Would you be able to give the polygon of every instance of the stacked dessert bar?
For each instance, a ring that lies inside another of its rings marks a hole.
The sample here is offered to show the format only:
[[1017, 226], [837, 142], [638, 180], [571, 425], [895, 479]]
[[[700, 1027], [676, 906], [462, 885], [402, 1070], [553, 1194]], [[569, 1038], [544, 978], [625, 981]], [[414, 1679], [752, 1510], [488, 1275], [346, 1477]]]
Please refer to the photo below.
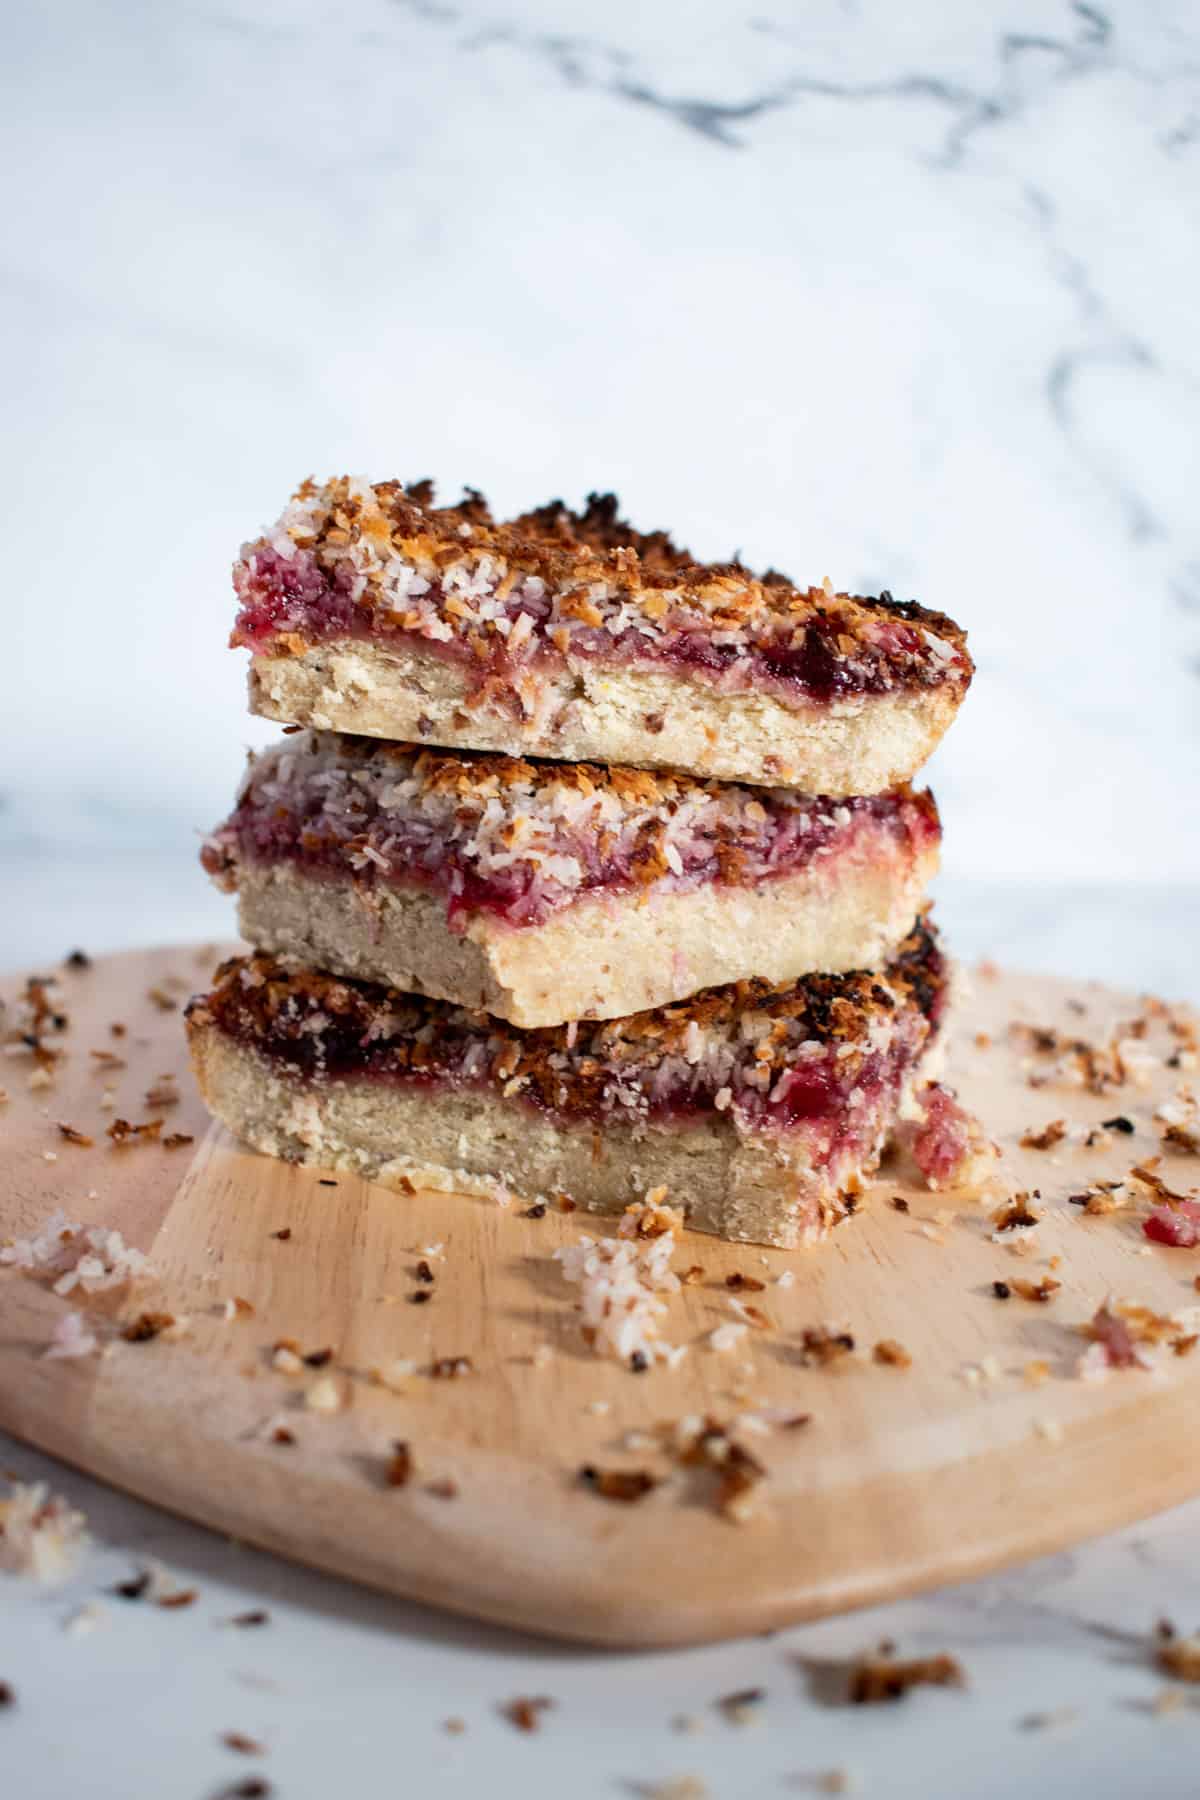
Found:
[[903, 1115], [916, 1120], [930, 1170], [945, 1177], [969, 1147], [971, 1132], [944, 1089], [925, 1089], [946, 1001], [947, 968], [923, 903], [941, 837], [933, 796], [908, 785], [953, 718], [973, 673], [962, 632], [947, 618], [889, 598], [858, 599], [730, 565], [698, 565], [661, 533], [637, 534], [605, 496], [576, 515], [558, 503], [498, 524], [479, 495], [438, 508], [430, 486], [343, 480], [303, 485], [275, 527], [243, 550], [234, 575], [241, 606], [232, 641], [251, 650], [251, 710], [286, 723], [282, 741], [253, 759], [231, 816], [204, 845], [205, 868], [239, 900], [240, 928], [255, 950], [222, 966], [211, 993], [188, 1009], [193, 1061], [210, 1110], [257, 1149], [403, 1187], [570, 1197], [578, 1206], [610, 1212], [663, 1185], [697, 1228], [785, 1247], [816, 1238], [846, 1213]]

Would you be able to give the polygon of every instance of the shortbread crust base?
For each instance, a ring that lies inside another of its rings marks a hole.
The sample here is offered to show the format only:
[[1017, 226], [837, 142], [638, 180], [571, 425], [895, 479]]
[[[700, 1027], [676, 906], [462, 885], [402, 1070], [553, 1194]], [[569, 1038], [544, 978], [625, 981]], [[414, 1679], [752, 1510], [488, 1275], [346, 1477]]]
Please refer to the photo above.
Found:
[[460, 935], [450, 930], [444, 899], [429, 890], [379, 881], [361, 883], [288, 863], [240, 863], [237, 872], [240, 934], [256, 947], [327, 970], [479, 1008], [524, 1027], [617, 1017], [685, 998], [703, 989], [756, 975], [777, 983], [814, 971], [837, 973], [883, 965], [911, 928], [939, 859], [936, 845], [915, 855], [898, 844], [891, 856], [875, 837], [866, 856], [845, 852], [754, 888], [714, 883], [681, 893], [624, 891], [578, 901], [539, 925], [516, 928], [479, 913]]
[[682, 770], [704, 777], [801, 788], [825, 796], [870, 795], [908, 782], [928, 758], [958, 711], [962, 690], [952, 685], [788, 706], [767, 692], [724, 693], [686, 675], [599, 665], [591, 660], [569, 659], [563, 669], [540, 672], [542, 698], [534, 718], [520, 722], [506, 712], [468, 697], [469, 669], [424, 650], [346, 639], [312, 645], [301, 655], [253, 657], [249, 674], [250, 711], [284, 722], [381, 738], [564, 759]]

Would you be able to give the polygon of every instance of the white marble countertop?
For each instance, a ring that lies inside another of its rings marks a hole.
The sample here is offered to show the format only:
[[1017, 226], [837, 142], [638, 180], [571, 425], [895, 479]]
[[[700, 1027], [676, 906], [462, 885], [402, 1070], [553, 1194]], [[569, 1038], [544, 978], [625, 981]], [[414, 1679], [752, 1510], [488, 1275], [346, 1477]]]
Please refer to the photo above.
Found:
[[[194, 868], [195, 835], [226, 809], [245, 743], [271, 735], [245, 717], [240, 661], [225, 650], [231, 557], [305, 474], [347, 470], [480, 485], [502, 508], [614, 486], [639, 524], [669, 523], [694, 548], [943, 607], [968, 625], [981, 675], [932, 772], [948, 831], [940, 917], [958, 952], [1200, 999], [1200, 536], [1195, 505], [1200, 25], [1187, 0], [974, 0], [963, 6], [656, 0], [191, 0], [182, 5], [60, 3], [12, 13], [3, 58], [0, 326], [11, 349], [0, 465], [8, 528], [5, 724], [25, 753], [0, 767], [0, 967], [24, 968], [67, 950], [228, 936], [229, 910]], [[1194, 1795], [1198, 1706], [1159, 1716], [1147, 1634], [1159, 1614], [1200, 1624], [1199, 1504], [1057, 1559], [861, 1616], [699, 1652], [634, 1658], [561, 1649], [362, 1594], [172, 1521], [0, 1438], [0, 1468], [49, 1479], [89, 1513], [98, 1544], [70, 1588], [55, 1594], [0, 1576], [0, 1673], [18, 1700], [0, 1715], [0, 1791], [27, 1800], [211, 1800], [261, 1770], [278, 1800], [405, 1794], [622, 1795], [673, 1774], [697, 1773], [715, 1797], [817, 1792], [821, 1773], [845, 1768], [865, 1796]], [[971, 1686], [852, 1714], [820, 1703], [801, 1659], [852, 1653], [881, 1638], [962, 1658]], [[173, 1615], [105, 1598], [103, 1624], [79, 1638], [63, 1622], [148, 1554], [201, 1588], [196, 1607]], [[538, 1737], [517, 1735], [496, 1708], [520, 1692], [557, 1700]], [[712, 1708], [719, 1695], [763, 1685], [763, 1722], [739, 1730]], [[231, 1728], [269, 1746], [261, 1766], [221, 1748]], [[243, 1632], [222, 1621], [261, 1604], [271, 1624]], [[1023, 1722], [1063, 1708], [1078, 1718], [1044, 1730]]]

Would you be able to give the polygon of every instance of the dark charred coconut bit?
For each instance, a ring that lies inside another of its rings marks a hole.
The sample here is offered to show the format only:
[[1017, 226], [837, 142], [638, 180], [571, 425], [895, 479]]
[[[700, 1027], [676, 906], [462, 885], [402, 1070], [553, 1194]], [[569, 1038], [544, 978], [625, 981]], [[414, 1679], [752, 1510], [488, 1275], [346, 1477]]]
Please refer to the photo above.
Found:
[[1011, 1297], [1012, 1287], [1007, 1281], [997, 1279], [992, 1282], [992, 1292], [995, 1298], [1001, 1300], [1006, 1300]]
[[762, 1464], [731, 1437], [726, 1429], [710, 1417], [698, 1431], [686, 1438], [678, 1450], [678, 1460], [683, 1466], [710, 1470], [718, 1477], [715, 1498], [716, 1509], [734, 1522], [744, 1523], [752, 1516], [757, 1496], [756, 1490], [766, 1478], [767, 1471]]
[[427, 1259], [423, 1258], [418, 1262], [415, 1272], [416, 1279], [422, 1283], [431, 1284], [435, 1281], [434, 1273]]
[[944, 688], [960, 696], [973, 673], [962, 631], [946, 617], [891, 598], [858, 599], [823, 588], [797, 588], [774, 570], [760, 577], [737, 563], [699, 565], [663, 532], [639, 533], [619, 517], [615, 495], [592, 495], [578, 514], [556, 500], [507, 522], [496, 522], [482, 496], [470, 489], [458, 506], [436, 507], [432, 482], [374, 484], [343, 476], [324, 483], [303, 482], [274, 528], [243, 549], [233, 577], [241, 607], [231, 641], [259, 653], [297, 653], [316, 643], [349, 637], [412, 646], [474, 670], [473, 699], [507, 695], [525, 711], [537, 705], [536, 670], [569, 658], [662, 669], [733, 690], [767, 688], [797, 707], [857, 694]]
[[107, 1134], [115, 1146], [149, 1142], [158, 1139], [162, 1130], [163, 1123], [161, 1119], [150, 1120], [135, 1125], [120, 1117], [112, 1121], [107, 1130]]
[[64, 960], [64, 966], [75, 971], [84, 971], [92, 968], [92, 959], [87, 953], [80, 949], [75, 949], [70, 952]]
[[264, 1609], [254, 1609], [232, 1616], [230, 1624], [238, 1628], [256, 1628], [266, 1626], [270, 1621], [270, 1613]]
[[235, 1753], [250, 1756], [260, 1756], [265, 1754], [265, 1745], [245, 1734], [237, 1731], [227, 1731], [221, 1735], [220, 1741], [224, 1747]]
[[889, 1657], [864, 1657], [852, 1668], [848, 1696], [852, 1705], [899, 1701], [914, 1687], [921, 1685], [965, 1688], [966, 1680], [961, 1665], [951, 1656], [943, 1654], [925, 1658], [898, 1662]]
[[849, 1331], [831, 1331], [824, 1327], [805, 1328], [801, 1342], [801, 1361], [808, 1365], [826, 1367], [855, 1352], [855, 1339]]
[[16, 1696], [15, 1689], [8, 1682], [0, 1681], [0, 1711], [14, 1707], [16, 1703]]
[[70, 1144], [80, 1147], [93, 1147], [94, 1139], [70, 1125], [59, 1121], [57, 1127], [58, 1131], [62, 1140]]
[[470, 1357], [460, 1355], [439, 1358], [433, 1361], [429, 1369], [430, 1376], [440, 1379], [453, 1379], [472, 1374], [474, 1366]]
[[1053, 1120], [1039, 1131], [1030, 1129], [1023, 1134], [1020, 1140], [1021, 1147], [1040, 1150], [1049, 1150], [1063, 1141], [1067, 1135], [1067, 1125], [1064, 1119]]
[[905, 846], [918, 853], [937, 840], [941, 830], [932, 797], [903, 788], [873, 796], [831, 799], [782, 788], [752, 787], [637, 769], [431, 750], [324, 732], [296, 737], [253, 758], [235, 813], [205, 842], [201, 862], [219, 887], [236, 890], [240, 868], [285, 865], [353, 879], [358, 886], [417, 885], [443, 899], [451, 926], [464, 930], [473, 916], [485, 913], [514, 927], [537, 926], [584, 895], [608, 891], [687, 891], [707, 882], [754, 888], [839, 853], [864, 858], [873, 846]]
[[1176, 1679], [1191, 1683], [1200, 1683], [1200, 1635], [1185, 1636], [1177, 1634], [1173, 1626], [1164, 1619], [1156, 1629], [1155, 1660], [1162, 1671]]
[[255, 1776], [240, 1780], [220, 1791], [215, 1800], [268, 1800], [274, 1791], [271, 1785], [265, 1778]]
[[1020, 1230], [1028, 1230], [1040, 1223], [1042, 1215], [1033, 1211], [1028, 1203], [1031, 1198], [1038, 1198], [1038, 1194], [1019, 1193], [992, 1214], [992, 1220], [996, 1234], [1005, 1234]]
[[385, 1465], [384, 1474], [385, 1484], [389, 1487], [398, 1488], [408, 1485], [413, 1473], [413, 1458], [409, 1444], [401, 1440], [396, 1440]]
[[641, 1500], [659, 1485], [658, 1479], [645, 1470], [602, 1470], [592, 1465], [584, 1465], [579, 1472], [579, 1480], [600, 1497], [612, 1501], [631, 1503]]
[[285, 1242], [290, 1240], [292, 1235], [292, 1231], [290, 1227], [284, 1227], [272, 1232], [269, 1236], [278, 1241]]
[[163, 1149], [172, 1150], [186, 1146], [195, 1142], [192, 1134], [176, 1132], [169, 1134], [161, 1139]]
[[144, 1311], [122, 1328], [120, 1335], [123, 1340], [130, 1343], [141, 1343], [151, 1341], [176, 1324], [175, 1316], [166, 1311]]
[[741, 1726], [757, 1722], [761, 1714], [762, 1705], [766, 1698], [766, 1689], [762, 1687], [751, 1687], [731, 1693], [720, 1698], [715, 1704], [730, 1723]]
[[1042, 1303], [1049, 1302], [1061, 1288], [1062, 1283], [1048, 1276], [1036, 1283], [1015, 1278], [1008, 1284], [1014, 1292], [1027, 1301]]
[[501, 1709], [502, 1713], [516, 1729], [529, 1733], [537, 1731], [540, 1727], [542, 1714], [554, 1706], [555, 1702], [550, 1697], [538, 1696], [536, 1697], [518, 1697], [507, 1703]]
[[746, 1275], [739, 1271], [734, 1271], [725, 1277], [725, 1286], [732, 1291], [739, 1292], [747, 1291], [760, 1292], [765, 1290], [765, 1283], [761, 1280]]

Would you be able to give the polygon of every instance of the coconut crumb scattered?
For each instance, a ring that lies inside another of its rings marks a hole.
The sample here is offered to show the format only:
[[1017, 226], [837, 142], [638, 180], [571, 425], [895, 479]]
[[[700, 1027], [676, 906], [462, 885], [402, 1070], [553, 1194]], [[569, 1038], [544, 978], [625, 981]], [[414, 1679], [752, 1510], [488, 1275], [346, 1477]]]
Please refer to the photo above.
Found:
[[681, 1282], [669, 1267], [675, 1240], [669, 1231], [643, 1241], [626, 1238], [596, 1240], [584, 1235], [576, 1245], [562, 1248], [554, 1253], [566, 1280], [580, 1287], [581, 1327], [585, 1340], [597, 1354], [610, 1355], [628, 1364], [648, 1368], [655, 1360], [674, 1364], [684, 1351], [658, 1340], [659, 1323], [666, 1309], [663, 1295], [678, 1292]]
[[642, 1200], [630, 1203], [624, 1210], [618, 1226], [618, 1233], [623, 1238], [653, 1239], [667, 1235], [677, 1238], [684, 1227], [684, 1215], [681, 1209], [666, 1204], [668, 1189], [663, 1185], [647, 1192]]
[[1108, 1298], [1098, 1307], [1091, 1320], [1079, 1328], [1092, 1342], [1075, 1364], [1079, 1379], [1094, 1382], [1105, 1380], [1112, 1369], [1136, 1368], [1153, 1372], [1162, 1370], [1164, 1357], [1189, 1355], [1199, 1341], [1194, 1327], [1197, 1309], [1189, 1308], [1181, 1315], [1164, 1315], [1142, 1305]]
[[1039, 1130], [1030, 1127], [1023, 1133], [1019, 1141], [1022, 1148], [1046, 1151], [1053, 1148], [1062, 1142], [1068, 1135], [1068, 1128], [1066, 1120], [1060, 1118], [1051, 1121], [1044, 1127]]
[[164, 1121], [160, 1118], [134, 1124], [123, 1118], [117, 1117], [109, 1126], [106, 1133], [116, 1149], [155, 1141], [160, 1137]]
[[1177, 1679], [1190, 1683], [1200, 1683], [1200, 1634], [1179, 1635], [1170, 1621], [1164, 1620], [1158, 1624], [1155, 1637], [1155, 1661], [1161, 1670]]
[[1183, 1154], [1200, 1155], [1200, 1103], [1193, 1088], [1187, 1085], [1180, 1085], [1173, 1097], [1162, 1103], [1153, 1115], [1164, 1147]]
[[1062, 1282], [1046, 1275], [1037, 1284], [1027, 1280], [1013, 1278], [1009, 1284], [1011, 1290], [1027, 1301], [1044, 1304], [1049, 1302], [1057, 1292], [1061, 1290]]
[[719, 1353], [727, 1353], [736, 1347], [749, 1328], [748, 1322], [739, 1320], [724, 1321], [708, 1334], [707, 1342], [710, 1348]]
[[1080, 1709], [1072, 1706], [1063, 1706], [1050, 1710], [1028, 1714], [1021, 1721], [1021, 1728], [1028, 1731], [1037, 1731], [1061, 1729], [1077, 1723], [1082, 1716]]
[[843, 1328], [821, 1326], [804, 1329], [801, 1340], [800, 1361], [808, 1366], [828, 1367], [852, 1355], [856, 1348], [854, 1334]]
[[383, 1474], [385, 1485], [391, 1488], [400, 1488], [408, 1485], [414, 1475], [415, 1461], [409, 1442], [402, 1440], [395, 1440], [385, 1463]]
[[622, 1470], [603, 1470], [589, 1463], [581, 1467], [578, 1474], [580, 1482], [603, 1499], [629, 1504], [642, 1500], [659, 1485], [659, 1479], [646, 1469]]
[[74, 1639], [90, 1635], [103, 1624], [107, 1623], [108, 1613], [102, 1604], [96, 1601], [90, 1601], [81, 1605], [71, 1612], [63, 1622], [64, 1633]]
[[89, 1541], [86, 1518], [62, 1496], [52, 1494], [45, 1482], [25, 1483], [15, 1481], [0, 1496], [0, 1571], [26, 1575], [46, 1584], [61, 1582], [73, 1573]]
[[912, 1366], [912, 1356], [900, 1343], [892, 1339], [884, 1339], [876, 1343], [873, 1352], [873, 1359], [876, 1363], [902, 1369], [906, 1369]]
[[126, 1244], [120, 1232], [107, 1227], [86, 1227], [57, 1210], [40, 1233], [0, 1247], [0, 1266], [8, 1266], [35, 1277], [55, 1277], [53, 1291], [64, 1296], [78, 1289], [87, 1294], [111, 1290], [150, 1276], [154, 1272], [148, 1258], [142, 1252]]
[[517, 1729], [530, 1734], [540, 1729], [542, 1715], [556, 1704], [552, 1699], [545, 1696], [520, 1696], [504, 1704], [500, 1709], [503, 1716]]
[[848, 1697], [853, 1705], [896, 1701], [907, 1695], [914, 1687], [922, 1685], [963, 1688], [967, 1685], [964, 1671], [956, 1659], [945, 1653], [925, 1658], [902, 1661], [882, 1656], [866, 1656], [857, 1661], [851, 1669]]
[[73, 1359], [85, 1357], [97, 1353], [101, 1345], [90, 1325], [86, 1322], [82, 1314], [72, 1309], [66, 1312], [58, 1322], [49, 1345], [42, 1353], [43, 1359]]
[[321, 1377], [307, 1388], [304, 1395], [304, 1404], [307, 1410], [323, 1414], [331, 1414], [341, 1411], [345, 1402], [341, 1384], [333, 1375], [326, 1375]]
[[718, 1477], [714, 1503], [721, 1514], [735, 1523], [746, 1523], [756, 1510], [760, 1485], [765, 1481], [767, 1472], [763, 1465], [732, 1436], [729, 1430], [713, 1418], [683, 1420], [675, 1429], [671, 1446], [681, 1466], [709, 1470]]
[[766, 1690], [761, 1687], [753, 1687], [732, 1692], [718, 1699], [714, 1704], [730, 1724], [742, 1726], [760, 1723], [762, 1718], [762, 1708], [766, 1698]]
[[681, 1774], [664, 1778], [640, 1782], [636, 1786], [635, 1791], [641, 1800], [710, 1800], [710, 1790], [702, 1778], [694, 1774]]

